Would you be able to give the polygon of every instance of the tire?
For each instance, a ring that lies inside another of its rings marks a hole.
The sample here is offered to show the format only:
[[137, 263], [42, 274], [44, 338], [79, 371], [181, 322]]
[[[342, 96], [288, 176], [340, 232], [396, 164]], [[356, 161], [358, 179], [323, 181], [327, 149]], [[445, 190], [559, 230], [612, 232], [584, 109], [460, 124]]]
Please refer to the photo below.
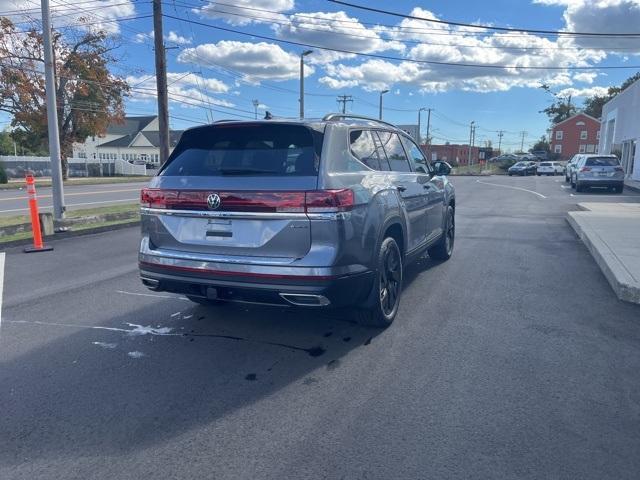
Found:
[[565, 173], [565, 183], [569, 183], [569, 178]]
[[510, 176], [511, 178], [512, 174], [511, 171], [510, 173], [509, 171], [508, 176]]
[[575, 189], [578, 193], [583, 191], [584, 189], [584, 188], [576, 179], [575, 185]]
[[195, 303], [205, 306], [219, 306], [225, 304], [226, 302], [219, 300], [208, 299], [206, 298], [187, 295], [186, 294], [186, 298]]
[[398, 311], [402, 289], [403, 273], [402, 254], [394, 238], [387, 237], [381, 242], [378, 252], [377, 265], [374, 283], [369, 297], [365, 303], [356, 309], [356, 319], [359, 324], [384, 328], [390, 326]]
[[624, 185], [622, 185], [614, 188], [615, 193], [622, 194], [624, 190]]
[[576, 184], [573, 179], [573, 178], [572, 176], [570, 180], [571, 186], [571, 187], [575, 189], [576, 185]]
[[455, 214], [454, 210], [450, 205], [447, 208], [444, 233], [439, 241], [435, 245], [428, 249], [428, 253], [431, 258], [444, 261], [448, 260], [451, 256], [453, 251], [455, 240]]
[[537, 176], [541, 176], [543, 174], [540, 173], [536, 173]]

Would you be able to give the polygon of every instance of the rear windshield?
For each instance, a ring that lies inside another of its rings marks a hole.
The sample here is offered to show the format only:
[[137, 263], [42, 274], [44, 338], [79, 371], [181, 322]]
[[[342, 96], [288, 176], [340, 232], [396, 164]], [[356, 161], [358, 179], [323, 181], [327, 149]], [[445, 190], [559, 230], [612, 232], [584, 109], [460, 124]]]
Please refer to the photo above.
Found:
[[552, 166], [552, 164], [548, 162], [542, 162], [538, 165], [541, 166], [546, 167], [548, 166]]
[[614, 157], [594, 157], [587, 159], [585, 165], [588, 166], [618, 166], [619, 164], [618, 159]]
[[318, 172], [319, 146], [321, 142], [321, 134], [301, 125], [273, 124], [245, 125], [218, 125], [186, 131], [160, 174], [164, 176], [209, 176], [232, 175], [291, 176], [315, 176]]

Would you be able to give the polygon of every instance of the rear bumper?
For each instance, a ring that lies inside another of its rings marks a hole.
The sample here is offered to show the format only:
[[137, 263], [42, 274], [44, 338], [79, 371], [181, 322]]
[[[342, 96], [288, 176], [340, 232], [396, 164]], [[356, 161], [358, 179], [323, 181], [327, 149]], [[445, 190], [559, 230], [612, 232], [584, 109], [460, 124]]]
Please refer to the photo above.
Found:
[[348, 275], [334, 276], [282, 275], [277, 273], [269, 274], [252, 274], [195, 268], [180, 267], [173, 265], [148, 263], [143, 261], [139, 263], [141, 280], [146, 286], [155, 291], [163, 291], [192, 296], [235, 302], [245, 302], [286, 306], [294, 304], [304, 306], [324, 307], [329, 306], [335, 307], [348, 306], [363, 302], [368, 297], [373, 284], [374, 272], [368, 271]]
[[304, 305], [313, 306], [346, 306], [362, 302], [368, 297], [373, 284], [374, 272], [362, 265], [355, 265], [320, 267], [296, 266], [295, 262], [267, 263], [265, 259], [253, 257], [231, 257], [219, 258], [160, 249], [151, 249], [147, 238], [143, 238], [140, 245], [139, 262], [140, 276], [143, 284], [155, 291], [166, 291], [186, 295], [232, 301], [285, 305], [296, 303], [286, 299], [287, 294], [306, 296], [315, 302]]
[[601, 178], [603, 179], [593, 178], [593, 177], [585, 179], [578, 177], [577, 180], [581, 186], [586, 187], [622, 187], [624, 184], [624, 179]]

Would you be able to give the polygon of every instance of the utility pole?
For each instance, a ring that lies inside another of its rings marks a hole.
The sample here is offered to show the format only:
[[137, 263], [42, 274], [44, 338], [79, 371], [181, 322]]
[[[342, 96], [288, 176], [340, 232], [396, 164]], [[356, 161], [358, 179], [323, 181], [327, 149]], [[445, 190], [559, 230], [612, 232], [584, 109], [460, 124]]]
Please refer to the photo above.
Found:
[[342, 105], [341, 110], [344, 115], [346, 112], [346, 103], [349, 102], [353, 102], [353, 97], [350, 95], [339, 95], [337, 98], [337, 102]]
[[301, 53], [300, 58], [300, 91], [299, 106], [300, 110], [299, 115], [301, 119], [304, 118], [304, 57], [314, 52], [311, 50], [306, 50]]
[[469, 139], [468, 158], [468, 164], [470, 167], [471, 163], [471, 144], [473, 139], [474, 131], [474, 127], [475, 121], [470, 122], [470, 135]]
[[258, 113], [259, 101], [258, 99], [254, 99], [252, 102], [252, 103], [254, 107], [255, 120], [259, 119], [258, 118]]
[[523, 148], [524, 148], [525, 135], [526, 137], [527, 133], [526, 131], [521, 131], [521, 145], [520, 152], [522, 153], [524, 152]]
[[430, 145], [430, 121], [431, 113], [432, 109], [430, 108], [427, 109], [428, 114], [427, 123], [426, 140], [426, 144], [429, 145]]
[[380, 91], [379, 98], [379, 120], [382, 120], [383, 116], [383, 95], [389, 92], [388, 88], [384, 90]]
[[500, 155], [502, 154], [501, 149], [501, 145], [502, 139], [504, 135], [504, 131], [503, 130], [499, 130], [498, 133], [499, 142], [498, 143], [498, 151]]
[[48, 130], [49, 150], [51, 163], [52, 193], [54, 220], [59, 221], [63, 219], [66, 208], [64, 204], [64, 199], [58, 123], [56, 94], [55, 83], [55, 67], [53, 59], [53, 53], [51, 35], [51, 22], [49, 0], [41, 0], [42, 19], [43, 31], [43, 42], [45, 61], [46, 100], [47, 104]]
[[153, 0], [154, 47], [155, 51], [155, 62], [157, 93], [160, 155], [160, 165], [164, 164], [169, 156], [169, 131], [168, 108], [168, 100], [166, 60], [163, 32], [162, 7], [161, 0]]

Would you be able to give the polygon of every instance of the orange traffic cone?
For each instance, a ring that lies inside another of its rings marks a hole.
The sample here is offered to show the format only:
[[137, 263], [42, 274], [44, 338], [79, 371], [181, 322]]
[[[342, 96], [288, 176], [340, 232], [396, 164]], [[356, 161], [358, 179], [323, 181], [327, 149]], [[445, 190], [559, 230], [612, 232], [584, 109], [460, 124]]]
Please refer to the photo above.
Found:
[[53, 247], [44, 245], [42, 237], [38, 208], [35, 184], [35, 180], [32, 174], [27, 174], [26, 177], [27, 191], [31, 220], [33, 235], [33, 247], [25, 247], [23, 252], [28, 253], [45, 251], [49, 251], [53, 250]]

